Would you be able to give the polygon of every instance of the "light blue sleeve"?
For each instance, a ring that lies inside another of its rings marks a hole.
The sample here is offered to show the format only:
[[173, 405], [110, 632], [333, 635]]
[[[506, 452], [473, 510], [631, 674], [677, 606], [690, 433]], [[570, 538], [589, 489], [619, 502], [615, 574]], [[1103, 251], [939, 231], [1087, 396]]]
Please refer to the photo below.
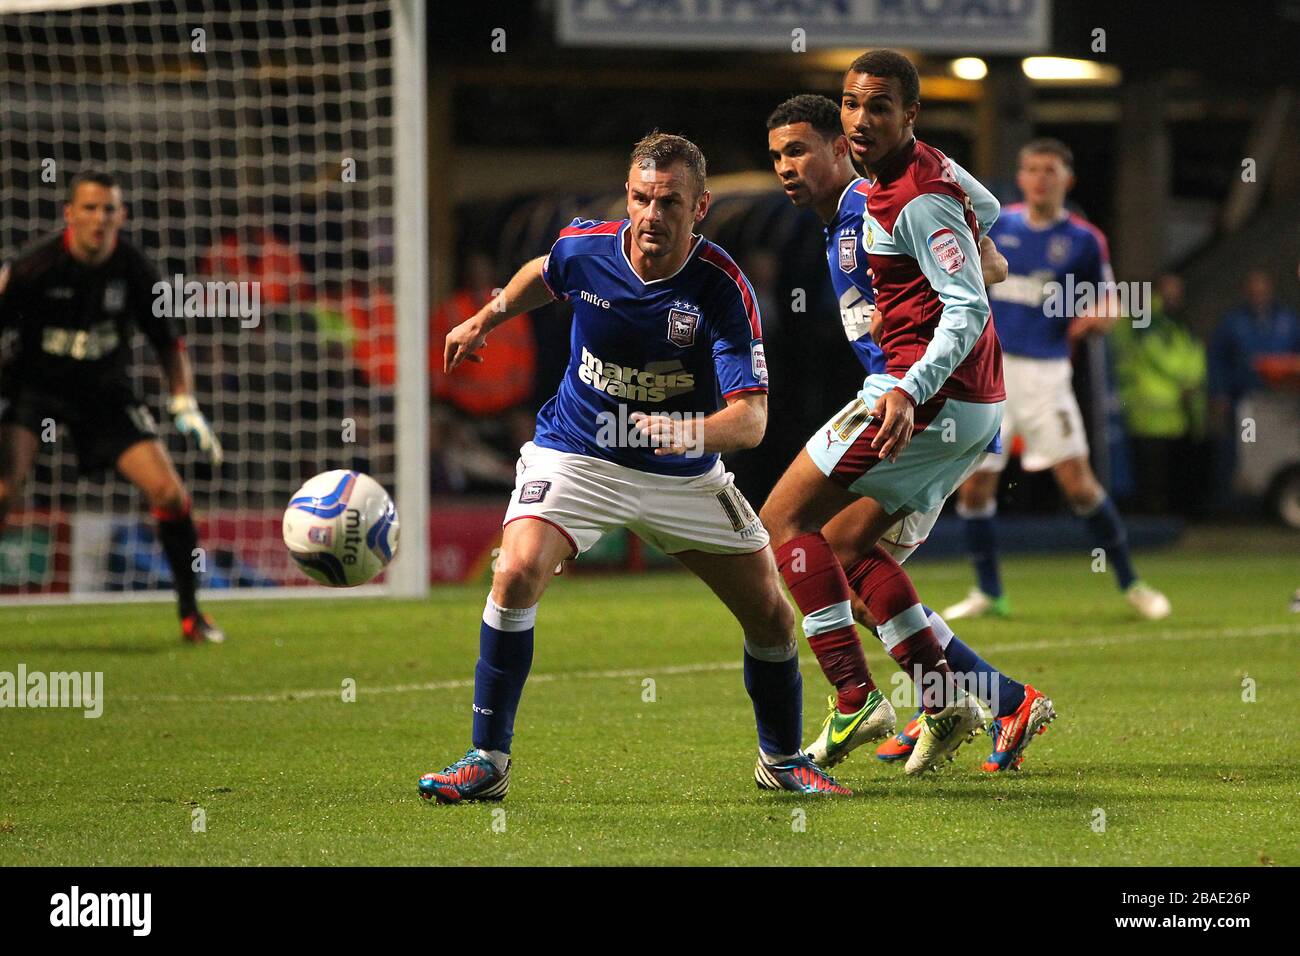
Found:
[[949, 160], [956, 178], [956, 182], [966, 193], [970, 199], [977, 222], [981, 238], [987, 235], [989, 231], [1000, 215], [1000, 204], [996, 197], [981, 183], [960, 165]]
[[922, 272], [942, 302], [942, 313], [932, 340], [923, 355], [906, 373], [899, 385], [920, 405], [934, 396], [974, 346], [991, 315], [982, 275], [979, 253], [959, 202], [950, 196], [927, 192], [910, 201], [894, 223], [893, 241], [900, 251], [916, 259]]

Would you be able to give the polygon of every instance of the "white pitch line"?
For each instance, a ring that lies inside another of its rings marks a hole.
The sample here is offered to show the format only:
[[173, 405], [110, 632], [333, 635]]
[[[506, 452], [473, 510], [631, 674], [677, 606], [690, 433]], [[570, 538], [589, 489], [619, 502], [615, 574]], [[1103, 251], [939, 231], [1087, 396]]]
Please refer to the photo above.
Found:
[[[1066, 648], [1098, 647], [1116, 643], [1136, 643], [1153, 640], [1168, 642], [1224, 638], [1242, 638], [1287, 635], [1300, 636], [1300, 626], [1284, 625], [1263, 625], [1250, 628], [1209, 628], [1193, 631], [1144, 631], [1081, 638], [1051, 639], [995, 645], [987, 649], [992, 653], [1050, 650]], [[546, 683], [573, 680], [644, 678], [650, 676], [717, 672], [741, 670], [741, 661], [731, 661], [635, 668], [529, 674], [529, 683]], [[341, 687], [324, 689], [317, 688], [261, 694], [215, 695], [146, 695], [117, 698], [128, 701], [171, 703], [272, 703], [335, 697], [341, 694]], [[473, 678], [370, 687], [362, 685], [357, 688], [358, 694], [393, 694], [471, 688], [474, 683]], [[815, 659], [806, 655], [801, 657], [801, 665], [816, 667]]]

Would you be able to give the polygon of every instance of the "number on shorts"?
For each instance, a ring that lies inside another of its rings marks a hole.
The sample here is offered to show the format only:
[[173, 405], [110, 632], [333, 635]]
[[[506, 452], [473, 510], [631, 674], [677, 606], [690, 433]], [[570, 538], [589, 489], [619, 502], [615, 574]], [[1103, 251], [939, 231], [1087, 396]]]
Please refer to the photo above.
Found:
[[844, 410], [838, 417], [831, 422], [831, 426], [841, 441], [847, 441], [851, 435], [870, 419], [870, 411], [862, 399], [858, 398], [848, 406]]
[[746, 500], [733, 485], [729, 485], [721, 491], [716, 496], [734, 531], [741, 532], [755, 522], [757, 518]]
[[1062, 438], [1068, 438], [1071, 436], [1073, 429], [1073, 423], [1068, 411], [1059, 409], [1058, 413], [1061, 419], [1062, 427]]

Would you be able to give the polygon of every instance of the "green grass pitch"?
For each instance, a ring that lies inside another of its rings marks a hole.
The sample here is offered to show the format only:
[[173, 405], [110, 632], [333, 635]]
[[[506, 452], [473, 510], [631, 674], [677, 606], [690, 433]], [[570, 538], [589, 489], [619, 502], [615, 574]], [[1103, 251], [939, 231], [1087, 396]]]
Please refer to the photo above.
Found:
[[[484, 588], [438, 589], [427, 603], [332, 599], [212, 604], [231, 640], [221, 647], [181, 647], [170, 608], [162, 605], [0, 608], [0, 671], [103, 671], [105, 702], [98, 720], [73, 710], [0, 709], [0, 865], [442, 864], [1245, 865], [1300, 863], [1298, 706], [1300, 619], [1287, 605], [1300, 580], [1294, 559], [1183, 552], [1138, 555], [1139, 568], [1174, 601], [1174, 617], [1156, 625], [1132, 620], [1108, 576], [1089, 574], [1087, 556], [1007, 560], [1004, 572], [1017, 615], [1011, 622], [968, 622], [957, 631], [989, 660], [1054, 696], [1060, 719], [1030, 747], [1023, 772], [990, 778], [979, 771], [988, 740], [980, 737], [941, 772], [915, 781], [859, 750], [836, 774], [857, 792], [852, 799], [822, 800], [756, 791], [752, 778], [756, 741], [740, 670], [739, 629], [702, 585], [685, 575], [558, 578], [541, 606], [535, 662], [517, 722], [512, 790], [504, 804], [440, 807], [419, 800], [415, 780], [459, 756], [468, 745], [472, 675]], [[915, 561], [910, 567], [924, 600], [938, 607], [963, 595], [970, 581], [964, 564]], [[820, 726], [828, 686], [804, 644], [805, 740]], [[888, 692], [897, 669], [866, 634], [873, 673]], [[342, 700], [347, 679], [355, 681], [356, 701]]]

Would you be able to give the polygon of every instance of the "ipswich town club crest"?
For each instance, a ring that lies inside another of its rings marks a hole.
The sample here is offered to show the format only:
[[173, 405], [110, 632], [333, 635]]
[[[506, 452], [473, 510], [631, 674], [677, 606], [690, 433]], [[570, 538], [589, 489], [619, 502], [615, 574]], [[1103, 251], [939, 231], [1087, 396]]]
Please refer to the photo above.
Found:
[[692, 346], [695, 340], [696, 331], [700, 318], [699, 314], [682, 308], [674, 307], [669, 310], [667, 339], [678, 347], [684, 348]]
[[1067, 261], [1072, 250], [1072, 242], [1067, 236], [1055, 236], [1050, 239], [1046, 250], [1049, 261], [1054, 265], [1062, 265]]
[[539, 503], [543, 501], [551, 485], [550, 480], [532, 480], [524, 483], [521, 488], [519, 500], [521, 504]]
[[857, 268], [856, 251], [857, 239], [855, 235], [839, 236], [838, 243], [839, 267], [844, 273], [851, 273]]
[[107, 284], [105, 288], [102, 306], [105, 313], [112, 314], [122, 311], [126, 301], [127, 286], [125, 281], [121, 279], [114, 279]]

